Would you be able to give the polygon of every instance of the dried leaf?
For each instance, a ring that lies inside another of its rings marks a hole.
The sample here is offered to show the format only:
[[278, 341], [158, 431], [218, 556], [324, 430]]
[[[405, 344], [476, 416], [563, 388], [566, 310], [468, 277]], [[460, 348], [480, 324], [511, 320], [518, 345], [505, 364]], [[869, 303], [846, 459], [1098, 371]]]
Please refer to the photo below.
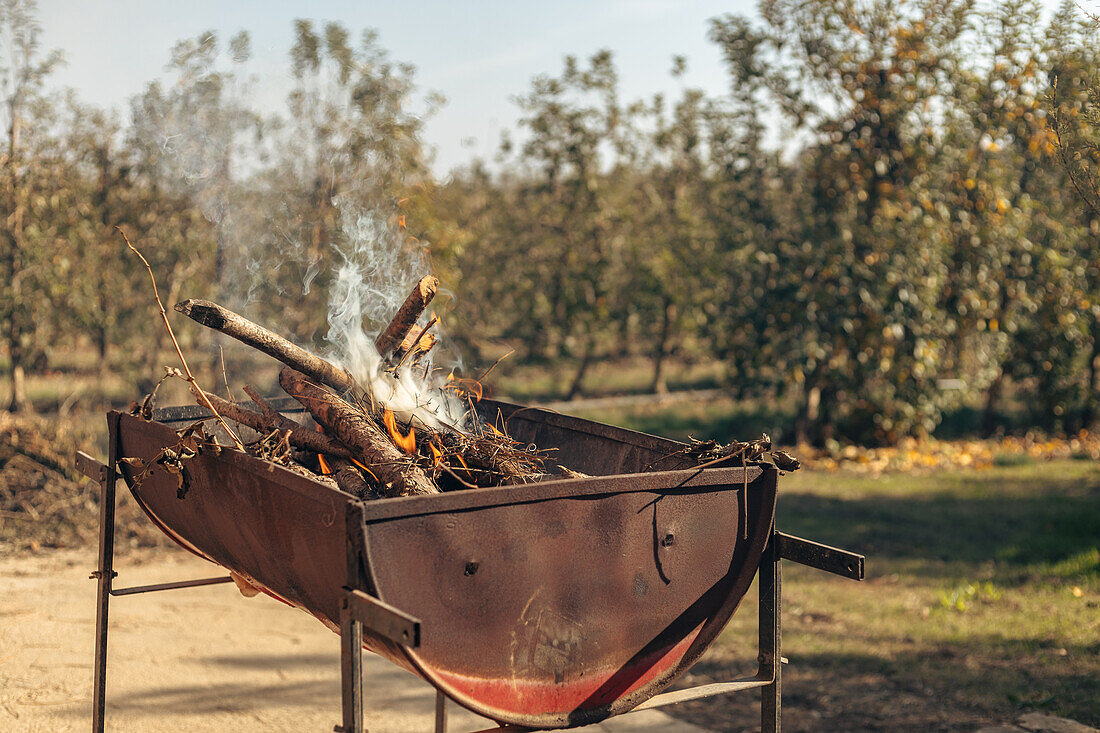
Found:
[[788, 452], [780, 450], [772, 452], [772, 457], [775, 464], [779, 470], [792, 472], [798, 470], [801, 466], [801, 462]]

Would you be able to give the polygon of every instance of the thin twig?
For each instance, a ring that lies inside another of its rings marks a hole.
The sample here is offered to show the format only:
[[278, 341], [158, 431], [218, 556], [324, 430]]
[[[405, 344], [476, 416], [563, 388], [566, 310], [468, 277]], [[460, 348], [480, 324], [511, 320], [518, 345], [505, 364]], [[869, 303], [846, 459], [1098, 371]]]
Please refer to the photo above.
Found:
[[514, 348], [496, 360], [476, 381], [480, 382], [486, 378], [501, 362], [516, 352]]
[[263, 415], [274, 422], [282, 422], [283, 416], [279, 413], [262, 397], [250, 385], [246, 384], [242, 389], [260, 409]]
[[190, 385], [190, 390], [201, 402], [208, 409], [212, 412], [219, 423], [232, 439], [239, 450], [245, 451], [244, 444], [213, 406], [203, 390], [198, 385], [190, 370], [169, 322], [165, 308], [160, 298], [153, 272], [146, 258], [131, 243], [123, 230], [116, 226], [130, 250], [136, 254], [142, 261], [149, 275], [152, 284], [154, 296], [157, 305], [163, 322], [183, 367], [186, 378]]
[[219, 357], [223, 379], [224, 385], [227, 391], [227, 398], [232, 402], [236, 401], [232, 394], [228, 381], [224, 356], [224, 347], [219, 343]]

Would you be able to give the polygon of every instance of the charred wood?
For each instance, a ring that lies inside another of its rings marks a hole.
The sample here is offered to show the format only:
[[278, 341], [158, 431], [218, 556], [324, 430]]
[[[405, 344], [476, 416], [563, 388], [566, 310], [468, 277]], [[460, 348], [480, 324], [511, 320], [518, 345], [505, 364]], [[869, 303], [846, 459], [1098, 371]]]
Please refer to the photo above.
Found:
[[380, 354], [385, 357], [400, 346], [430, 302], [435, 296], [439, 283], [438, 279], [430, 275], [420, 280], [406, 299], [390, 323], [377, 338], [375, 344]]
[[248, 409], [210, 393], [204, 393], [206, 397], [224, 418], [247, 426], [261, 433], [268, 433], [278, 430], [289, 432], [289, 443], [294, 446], [315, 453], [322, 453], [333, 456], [349, 457], [353, 454], [346, 446], [326, 435], [306, 428], [275, 412], [277, 419]]
[[280, 383], [284, 390], [301, 403], [324, 429], [358, 456], [362, 457], [378, 481], [381, 494], [387, 496], [399, 496], [438, 493], [438, 489], [425, 473], [402, 453], [371, 417], [308, 379], [305, 375], [286, 366], [280, 373]]
[[353, 399], [362, 399], [366, 393], [347, 370], [342, 369], [298, 346], [286, 339], [211, 301], [190, 299], [176, 304], [175, 309], [197, 322], [234, 338], [276, 359], [310, 378], [343, 394], [350, 394]]

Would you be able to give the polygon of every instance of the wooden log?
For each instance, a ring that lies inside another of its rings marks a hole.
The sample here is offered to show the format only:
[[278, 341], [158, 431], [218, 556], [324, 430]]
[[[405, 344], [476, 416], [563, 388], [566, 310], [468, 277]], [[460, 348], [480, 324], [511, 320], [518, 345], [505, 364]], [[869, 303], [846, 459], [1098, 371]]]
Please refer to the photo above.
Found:
[[289, 444], [308, 451], [347, 458], [352, 456], [352, 452], [349, 448], [325, 434], [308, 429], [279, 414], [279, 420], [274, 420], [267, 416], [250, 410], [211, 393], [204, 392], [205, 396], [224, 418], [247, 426], [261, 433], [269, 433], [276, 429], [289, 431]]
[[376, 494], [365, 479], [359, 468], [346, 459], [334, 458], [327, 461], [332, 471], [332, 476], [341, 490], [359, 498], [376, 498]]
[[378, 480], [382, 494], [386, 496], [400, 496], [436, 493], [440, 491], [424, 472], [407, 458], [373, 420], [338, 397], [312, 382], [303, 374], [288, 367], [280, 371], [280, 383], [284, 390], [302, 404], [325, 430], [363, 459]]
[[429, 333], [429, 329], [437, 323], [438, 318], [432, 318], [426, 326], [421, 329], [411, 329], [394, 352], [391, 360], [395, 365], [408, 364], [413, 365], [428, 352], [439, 340]]
[[398, 356], [415, 348], [418, 352], [426, 352], [432, 348], [437, 341], [436, 337], [429, 333], [423, 333], [417, 340], [415, 332], [410, 331], [401, 344], [394, 356]]
[[349, 394], [353, 399], [360, 400], [365, 399], [365, 392], [350, 373], [296, 345], [286, 339], [211, 301], [195, 299], [189, 299], [175, 304], [175, 310], [186, 315], [196, 322], [232, 337], [272, 357], [304, 374], [313, 380], [329, 387], [341, 394]]
[[439, 284], [438, 278], [429, 275], [420, 280], [406, 299], [390, 323], [377, 338], [375, 344], [380, 354], [384, 357], [388, 356], [392, 351], [399, 347], [435, 295]]

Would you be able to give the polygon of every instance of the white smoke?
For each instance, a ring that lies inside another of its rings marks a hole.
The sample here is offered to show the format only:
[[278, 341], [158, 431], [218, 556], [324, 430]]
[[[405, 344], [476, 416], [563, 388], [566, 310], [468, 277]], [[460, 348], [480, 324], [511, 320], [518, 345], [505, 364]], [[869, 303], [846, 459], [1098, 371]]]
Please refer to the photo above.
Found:
[[[328, 287], [326, 358], [348, 370], [402, 421], [464, 429], [466, 417], [462, 403], [444, 387], [449, 370], [435, 367], [441, 349], [436, 348], [416, 365], [389, 370], [373, 344], [419, 279], [432, 272], [425, 249], [411, 243], [385, 202], [390, 194], [378, 182], [394, 175], [385, 156], [373, 151], [353, 153], [353, 140], [371, 120], [353, 97], [354, 89], [338, 76], [345, 71], [322, 63], [295, 92], [288, 118], [266, 118], [255, 109], [255, 80], [247, 71], [247, 37], [238, 35], [227, 47], [232, 63], [222, 55], [216, 36], [209, 34], [179, 44], [173, 54], [173, 85], [153, 84], [133, 105], [134, 141], [145, 146], [161, 181], [187, 194], [213, 226], [218, 240], [216, 299], [236, 311], [271, 292], [303, 302], [318, 298], [318, 289]], [[314, 194], [318, 181], [330, 181], [337, 218], [328, 249], [313, 246], [311, 217], [320, 216]], [[378, 128], [387, 129], [407, 113], [382, 111]], [[379, 84], [400, 85], [400, 78], [379, 77]], [[309, 341], [313, 335], [298, 331], [298, 340]], [[438, 323], [432, 333], [442, 335]]]
[[389, 408], [402, 421], [417, 421], [433, 428], [444, 426], [463, 428], [465, 411], [452, 392], [445, 389], [445, 370], [433, 369], [431, 353], [415, 366], [399, 366], [395, 373], [388, 369], [374, 343], [376, 334], [384, 328], [419, 280], [430, 271], [430, 264], [422, 252], [409, 246], [404, 232], [377, 212], [364, 210], [345, 198], [333, 201], [340, 214], [340, 230], [333, 243], [333, 276], [329, 287], [328, 330], [326, 339], [332, 351], [325, 356], [350, 371], [372, 394], [376, 401]]

